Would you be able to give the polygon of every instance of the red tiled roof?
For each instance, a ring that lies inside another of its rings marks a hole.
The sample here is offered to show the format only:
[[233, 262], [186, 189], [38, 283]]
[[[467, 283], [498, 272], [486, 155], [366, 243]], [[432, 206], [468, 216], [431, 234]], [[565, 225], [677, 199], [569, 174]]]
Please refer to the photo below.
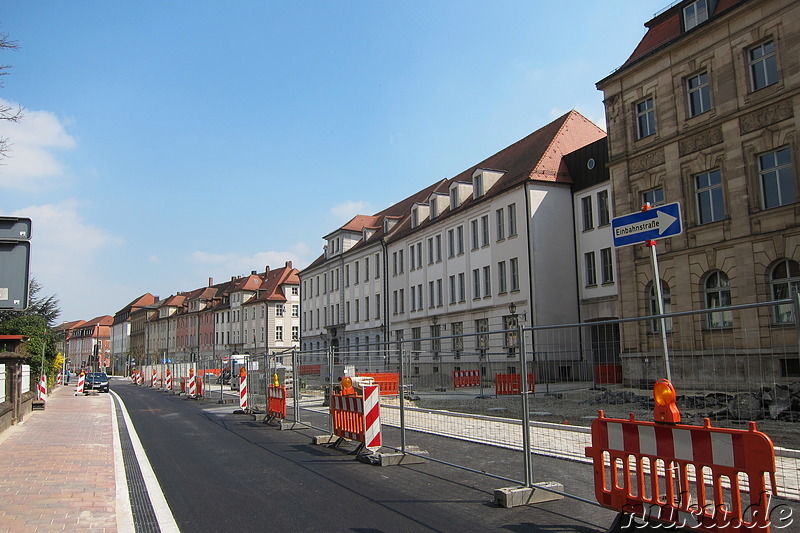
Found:
[[[682, 32], [681, 18], [686, 2], [682, 2], [669, 8], [644, 24], [647, 31], [633, 53], [618, 70], [626, 67], [652, 52], [679, 38], [684, 34], [690, 32]], [[749, 0], [719, 0], [713, 13], [709, 15], [710, 20], [735, 7]]]

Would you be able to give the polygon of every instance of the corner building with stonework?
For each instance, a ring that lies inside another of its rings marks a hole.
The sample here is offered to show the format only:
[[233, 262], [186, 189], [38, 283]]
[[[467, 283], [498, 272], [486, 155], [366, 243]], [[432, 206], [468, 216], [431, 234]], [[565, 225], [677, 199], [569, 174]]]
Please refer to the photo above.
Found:
[[[788, 299], [800, 288], [800, 205], [798, 201], [798, 129], [800, 118], [800, 3], [792, 0], [695, 0], [676, 3], [645, 24], [647, 31], [627, 62], [596, 85], [604, 94], [615, 217], [640, 210], [641, 205], [680, 202], [684, 232], [656, 244], [667, 314]], [[711, 380], [732, 382], [795, 379], [799, 374], [797, 332], [792, 306], [774, 305], [732, 312], [714, 312], [665, 320], [673, 375], [683, 383], [701, 385]], [[620, 317], [655, 315], [653, 274], [649, 250], [642, 245], [617, 249]], [[659, 373], [660, 321], [645, 320], [622, 325], [621, 347], [625, 381], [631, 384]]]

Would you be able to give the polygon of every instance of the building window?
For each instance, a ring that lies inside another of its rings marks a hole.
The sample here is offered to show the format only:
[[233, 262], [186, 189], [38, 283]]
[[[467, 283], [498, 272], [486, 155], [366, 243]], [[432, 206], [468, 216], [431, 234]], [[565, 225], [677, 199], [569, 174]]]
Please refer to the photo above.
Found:
[[641, 139], [656, 133], [655, 125], [654, 106], [654, 102], [653, 98], [648, 98], [636, 104], [637, 139]]
[[393, 313], [394, 315], [398, 314], [398, 293], [395, 289], [392, 294], [392, 307]]
[[438, 306], [442, 306], [443, 304], [443, 281], [441, 278], [436, 280], [437, 305]]
[[612, 250], [609, 246], [609, 248], [604, 248], [600, 250], [601, 258], [601, 270], [602, 282], [603, 284], [612, 283], [614, 280], [613, 271], [613, 267]]
[[364, 317], [367, 322], [370, 318], [370, 308], [369, 297], [365, 297], [364, 300], [365, 309], [364, 313]]
[[392, 257], [392, 273], [393, 275], [397, 275], [398, 271], [398, 254], [397, 252], [393, 252]]
[[299, 339], [299, 327], [297, 326], [292, 326], [292, 341], [298, 341]]
[[369, 258], [367, 257], [368, 258], [364, 258], [364, 280], [367, 281], [369, 280]]
[[410, 310], [412, 311], [416, 310], [416, 290], [415, 286], [411, 286], [411, 290], [410, 297], [411, 298], [410, 303]]
[[472, 250], [475, 250], [479, 248], [479, 246], [478, 219], [470, 221], [471, 226], [472, 246]]
[[664, 204], [664, 193], [663, 188], [659, 187], [654, 189], [649, 190], [642, 193], [642, 204], [649, 204], [654, 207]]
[[[651, 315], [658, 315], [657, 296], [655, 290], [655, 284], [651, 282], [648, 286], [648, 291], [649, 311]], [[669, 286], [662, 280], [661, 281], [663, 308], [664, 314], [668, 314], [671, 313], [671, 302]], [[661, 319], [653, 319], [651, 322], [651, 333], [658, 333], [661, 331], [660, 326]], [[666, 332], [671, 332], [673, 323], [670, 317], [664, 319]]]
[[349, 287], [350, 285], [350, 265], [348, 264], [344, 266], [345, 280], [345, 287]]
[[379, 254], [375, 254], [375, 259], [374, 263], [375, 267], [375, 278], [378, 279], [380, 278], [380, 256]]
[[773, 84], [778, 81], [777, 63], [774, 41], [770, 40], [752, 48], [748, 51], [749, 65], [751, 80], [751, 87], [753, 91], [756, 91]]
[[283, 339], [283, 326], [276, 326], [275, 331], [275, 337], [276, 341], [282, 341]]
[[760, 185], [762, 196], [764, 210], [789, 204], [795, 202], [795, 186], [791, 160], [791, 154], [788, 148], [763, 154], [758, 156]]
[[484, 287], [484, 297], [491, 296], [491, 275], [490, 266], [483, 267]]
[[683, 10], [684, 30], [687, 31], [693, 28], [699, 24], [707, 20], [709, 15], [707, 4], [707, 0], [697, 0], [686, 6]]
[[516, 209], [516, 204], [511, 204], [507, 206], [508, 214], [508, 232], [510, 238], [517, 235]]
[[597, 193], [598, 217], [598, 226], [601, 227], [610, 224], [610, 214], [608, 196], [608, 190], [604, 190]]
[[433, 237], [429, 238], [428, 239], [428, 264], [431, 265], [434, 263], [434, 241]]
[[458, 274], [458, 282], [459, 298], [459, 302], [465, 302], [466, 300], [465, 274], [464, 272]]
[[498, 269], [497, 267], [498, 274], [498, 291], [500, 295], [507, 292], [506, 266], [505, 261], [500, 261], [502, 262], [498, 262]]
[[436, 262], [441, 262], [442, 260], [442, 243], [441, 234], [437, 234], [435, 237]]
[[451, 228], [448, 232], [448, 257], [451, 258], [455, 257], [455, 230]]
[[489, 228], [489, 215], [485, 215], [481, 217], [481, 229], [482, 237], [481, 241], [482, 246], [488, 246], [490, 237]]
[[412, 228], [418, 227], [419, 223], [418, 209], [414, 208], [412, 209], [411, 218], [411, 224]]
[[[418, 242], [416, 247], [417, 253], [417, 268], [421, 268], [423, 265], [422, 241]], [[413, 254], [413, 249], [412, 252]]]
[[[800, 264], [796, 261], [788, 259], [782, 259], [773, 267], [770, 278], [773, 299], [778, 300], [793, 298], [800, 290]], [[793, 305], [790, 303], [776, 306], [774, 311], [775, 313], [775, 322], [778, 324], [793, 324], [795, 321], [793, 310]]]
[[721, 173], [718, 169], [695, 176], [695, 181], [698, 221], [699, 224], [704, 224], [724, 219], [725, 215], [721, 177]]
[[399, 272], [400, 274], [404, 273], [404, 259], [403, 261], [404, 251], [399, 249], [398, 253], [399, 267]]
[[292, 317], [299, 317], [299, 305], [295, 305], [292, 305]]
[[357, 284], [360, 282], [360, 262], [355, 260], [354, 265], [354, 274], [355, 280], [354, 278], [354, 283]]
[[497, 241], [505, 239], [505, 218], [504, 211], [501, 207], [500, 209], [496, 210], [497, 234]]
[[483, 176], [481, 174], [474, 176], [473, 181], [474, 193], [474, 197], [477, 198], [483, 196], [484, 192], [483, 180]]
[[457, 245], [457, 254], [462, 255], [464, 252], [464, 235], [463, 226], [458, 226], [456, 229], [456, 233], [457, 237], [456, 241]]
[[688, 109], [690, 118], [706, 112], [711, 109], [711, 99], [710, 86], [708, 82], [708, 73], [704, 72], [694, 76], [687, 78]]
[[597, 284], [596, 272], [595, 253], [593, 252], [588, 252], [584, 254], [585, 272], [585, 286], [589, 287]]
[[418, 357], [420, 352], [422, 348], [421, 341], [421, 327], [415, 327], [411, 328], [412, 344], [412, 352]]
[[458, 207], [458, 197], [457, 188], [453, 187], [454, 188], [451, 188], [449, 192], [450, 206], [450, 210], [453, 211]]
[[583, 227], [583, 231], [591, 230], [594, 226], [593, 210], [592, 205], [592, 196], [586, 196], [581, 199], [582, 209]]
[[404, 289], [400, 289], [399, 292], [399, 296], [400, 314], [404, 313]]
[[[731, 303], [730, 284], [728, 276], [724, 272], [718, 271], [714, 271], [707, 276], [704, 286], [706, 309], [713, 309], [723, 307], [729, 307]], [[707, 314], [707, 325], [709, 329], [731, 328], [733, 325], [733, 315], [732, 311], [718, 311]]]
[[276, 316], [278, 317], [282, 317], [284, 316], [285, 308], [283, 304], [277, 304], [276, 307]]
[[456, 278], [454, 274], [449, 277], [449, 287], [450, 297], [449, 304], [455, 304], [457, 300], [456, 283]]
[[519, 282], [519, 275], [518, 258], [511, 258], [510, 261], [510, 287], [511, 291], [516, 291], [520, 289]]
[[480, 273], [479, 269], [473, 269], [473, 298], [476, 299], [480, 298]]
[[441, 350], [441, 325], [430, 325], [431, 347], [434, 356], [438, 355]]
[[435, 288], [434, 281], [429, 281], [429, 307], [434, 309], [435, 305]]
[[418, 284], [420, 285], [417, 285], [418, 299], [418, 305], [417, 310], [422, 310], [423, 308], [424, 303], [423, 298], [423, 291], [422, 284]]

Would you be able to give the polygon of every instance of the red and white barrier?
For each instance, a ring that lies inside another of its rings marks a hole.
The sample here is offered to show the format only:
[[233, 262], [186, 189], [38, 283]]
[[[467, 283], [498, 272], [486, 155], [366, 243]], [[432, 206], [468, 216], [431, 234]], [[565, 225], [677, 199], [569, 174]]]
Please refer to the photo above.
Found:
[[156, 388], [158, 374], [156, 369], [154, 368], [152, 371], [151, 382], [151, 386], [152, 388]]
[[46, 378], [45, 374], [42, 374], [38, 383], [37, 392], [37, 398], [39, 401], [46, 402], [47, 390], [47, 385]]
[[173, 386], [172, 375], [171, 369], [167, 369], [166, 372], [165, 389], [169, 391], [171, 391]]
[[282, 386], [269, 385], [268, 390], [268, 403], [267, 416], [271, 419], [286, 419], [286, 388]]
[[56, 384], [57, 385], [62, 385], [62, 379], [63, 381], [62, 373], [60, 370], [57, 375]]
[[338, 436], [363, 443], [366, 448], [372, 451], [379, 449], [382, 445], [380, 417], [380, 392], [378, 386], [365, 386], [363, 390], [363, 396], [355, 395], [342, 395], [336, 394], [332, 395], [331, 409], [334, 425], [333, 433]]
[[80, 372], [78, 380], [78, 383], [75, 395], [81, 394], [84, 392], [85, 378], [85, 374], [84, 372]]
[[189, 388], [188, 394], [190, 398], [195, 398], [197, 395], [197, 390], [196, 377], [193, 369], [190, 369], [189, 372], [188, 389]]
[[247, 375], [242, 367], [240, 374], [240, 383], [239, 387], [240, 403], [240, 408], [245, 411], [248, 407]]

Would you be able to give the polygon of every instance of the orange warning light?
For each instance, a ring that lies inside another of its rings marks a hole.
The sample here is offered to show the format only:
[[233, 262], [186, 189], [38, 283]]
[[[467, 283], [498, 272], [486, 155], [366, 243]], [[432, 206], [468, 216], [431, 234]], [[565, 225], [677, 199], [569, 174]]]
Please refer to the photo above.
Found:
[[351, 378], [346, 376], [342, 378], [341, 382], [342, 388], [351, 388], [352, 386], [352, 380]]
[[656, 422], [676, 424], [680, 422], [681, 418], [679, 410], [676, 404], [677, 393], [674, 387], [668, 379], [660, 379], [655, 384], [653, 390], [653, 394], [655, 402], [654, 415], [654, 419]]
[[239, 377], [242, 378], [246, 377], [247, 374], [246, 369], [244, 366], [241, 366], [239, 370]]
[[273, 373], [273, 377], [272, 375], [273, 381], [273, 386], [277, 387], [281, 385], [280, 384], [279, 378], [277, 373]]

